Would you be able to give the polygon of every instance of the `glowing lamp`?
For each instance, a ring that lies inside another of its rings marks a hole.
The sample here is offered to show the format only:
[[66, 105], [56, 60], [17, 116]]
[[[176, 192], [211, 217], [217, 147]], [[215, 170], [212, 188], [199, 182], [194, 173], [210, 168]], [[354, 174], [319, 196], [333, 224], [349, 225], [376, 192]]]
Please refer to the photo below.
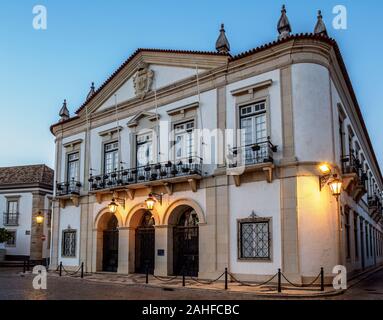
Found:
[[342, 182], [340, 179], [336, 178], [334, 178], [329, 184], [330, 188], [332, 192], [333, 196], [337, 197], [341, 194]]
[[320, 165], [319, 164], [319, 169], [321, 172], [321, 173], [325, 175], [330, 174], [331, 170], [330, 166], [328, 164], [324, 163]]
[[155, 201], [152, 194], [149, 194], [149, 196], [147, 200], [146, 201], [146, 205], [148, 210], [153, 210], [155, 203]]
[[108, 206], [111, 213], [116, 213], [118, 206], [118, 204], [116, 203], [114, 198], [113, 198], [111, 203]]
[[44, 217], [41, 213], [40, 211], [39, 213], [36, 217], [36, 223], [39, 225], [43, 224], [44, 218]]

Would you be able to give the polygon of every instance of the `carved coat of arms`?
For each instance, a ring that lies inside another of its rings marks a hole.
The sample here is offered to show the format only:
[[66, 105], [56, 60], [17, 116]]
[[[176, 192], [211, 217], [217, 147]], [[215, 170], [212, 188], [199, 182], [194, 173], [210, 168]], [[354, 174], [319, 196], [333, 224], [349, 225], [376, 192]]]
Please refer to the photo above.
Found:
[[140, 64], [136, 73], [133, 78], [134, 87], [136, 96], [137, 96], [142, 99], [145, 97], [145, 96], [151, 89], [154, 77], [154, 73], [153, 71], [149, 69], [148, 64], [144, 63], [140, 63]]

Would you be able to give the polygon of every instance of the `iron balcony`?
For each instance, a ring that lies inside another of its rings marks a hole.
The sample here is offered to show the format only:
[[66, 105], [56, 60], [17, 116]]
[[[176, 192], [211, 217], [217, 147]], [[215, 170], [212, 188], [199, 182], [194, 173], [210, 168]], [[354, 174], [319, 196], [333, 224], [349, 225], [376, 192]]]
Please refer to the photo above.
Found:
[[266, 142], [251, 144], [243, 146], [232, 148], [229, 150], [228, 161], [228, 166], [231, 168], [235, 168], [243, 165], [247, 166], [265, 163], [274, 163], [273, 155], [277, 150], [277, 146], [273, 145], [269, 138]]
[[6, 226], [18, 226], [19, 224], [19, 213], [12, 213], [4, 212], [3, 215], [3, 225]]
[[76, 195], [80, 195], [80, 191], [82, 186], [81, 182], [73, 180], [69, 181], [70, 182], [57, 183], [56, 188], [56, 196], [65, 196]]
[[198, 157], [188, 157], [190, 158], [180, 159], [173, 162], [169, 161], [161, 163], [147, 165], [129, 169], [123, 169], [101, 175], [90, 175], [88, 182], [89, 182], [89, 190], [94, 191], [138, 184], [142, 184], [173, 179], [178, 177], [201, 176], [202, 174], [202, 159]]

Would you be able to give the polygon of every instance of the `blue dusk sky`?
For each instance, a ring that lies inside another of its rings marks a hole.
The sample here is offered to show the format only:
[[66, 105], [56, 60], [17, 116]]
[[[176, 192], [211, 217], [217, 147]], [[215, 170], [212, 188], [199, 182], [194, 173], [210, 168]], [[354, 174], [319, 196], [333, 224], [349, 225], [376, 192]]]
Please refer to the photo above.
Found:
[[[2, 0], [0, 13], [0, 166], [9, 166], [42, 163], [54, 167], [54, 139], [49, 130], [49, 126], [58, 120], [58, 111], [66, 97], [71, 114], [83, 103], [92, 81], [98, 86], [128, 57], [139, 47], [214, 51], [220, 25], [224, 21], [233, 55], [277, 39], [276, 25], [280, 15], [281, 5], [285, 2], [294, 33], [311, 32], [316, 22], [317, 9], [321, 9], [330, 35], [338, 41], [364, 116], [379, 161], [383, 166], [383, 92], [382, 81], [383, 61], [382, 20], [383, 4], [382, 0], [356, 1], [322, 0], [318, 1], [296, 0], [275, 1], [239, 0], [208, 0], [148, 0], [144, 1], [116, 0], [68, 0], [64, 1], [50, 0]], [[48, 10], [47, 31], [35, 30], [32, 26], [33, 15], [32, 10], [35, 5], [44, 5]], [[332, 27], [333, 7], [340, 4], [347, 8], [347, 30], [336, 30]]]

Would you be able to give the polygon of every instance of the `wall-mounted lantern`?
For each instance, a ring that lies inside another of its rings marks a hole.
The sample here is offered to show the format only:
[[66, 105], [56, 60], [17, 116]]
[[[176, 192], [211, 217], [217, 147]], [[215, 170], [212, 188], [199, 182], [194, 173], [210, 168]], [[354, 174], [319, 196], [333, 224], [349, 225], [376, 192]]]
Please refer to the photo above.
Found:
[[327, 183], [328, 184], [332, 193], [332, 195], [336, 197], [338, 199], [341, 193], [342, 187], [342, 181], [339, 179], [337, 174], [332, 174], [332, 169], [330, 165], [326, 163], [323, 163], [319, 165], [319, 169], [322, 174], [319, 178], [319, 186], [321, 191]]
[[147, 200], [145, 201], [148, 210], [153, 210], [154, 206], [157, 200], [162, 206], [162, 202], [163, 194], [150, 193]]
[[36, 219], [36, 223], [39, 225], [42, 225], [44, 221], [44, 216], [40, 210], [39, 212], [35, 219]]

